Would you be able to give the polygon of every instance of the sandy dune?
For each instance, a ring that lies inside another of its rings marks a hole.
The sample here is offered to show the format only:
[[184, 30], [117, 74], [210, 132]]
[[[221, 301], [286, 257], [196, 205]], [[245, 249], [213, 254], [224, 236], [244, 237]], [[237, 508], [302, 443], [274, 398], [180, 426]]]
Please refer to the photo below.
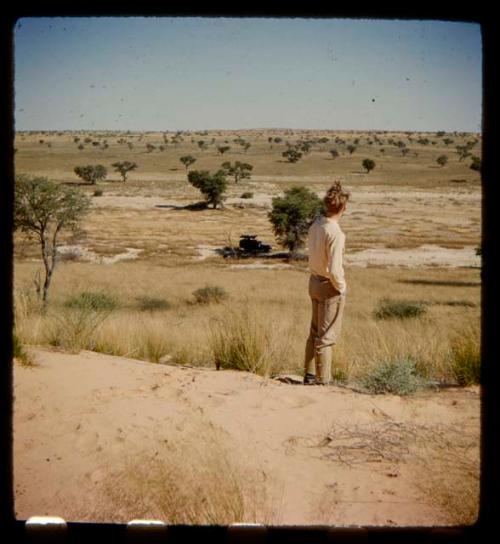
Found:
[[[38, 366], [29, 368], [14, 363], [14, 475], [16, 516], [22, 520], [35, 515], [58, 515], [69, 521], [92, 520], [92, 512], [100, 508], [113, 513], [113, 508], [102, 494], [102, 485], [110, 471], [119, 470], [125, 458], [141, 456], [151, 460], [162, 455], [163, 444], [198, 436], [198, 448], [203, 448], [204, 430], [213, 429], [245, 470], [261, 472], [277, 509], [271, 524], [394, 525], [450, 525], [447, 514], [435, 508], [416, 483], [424, 477], [417, 451], [409, 439], [419, 428], [438, 429], [441, 434], [452, 428], [479, 433], [479, 390], [474, 388], [422, 392], [408, 398], [390, 395], [373, 396], [338, 387], [306, 387], [295, 382], [297, 376], [268, 379], [246, 373], [155, 364], [83, 351], [76, 355], [45, 348], [32, 348]], [[107, 521], [124, 522], [137, 517], [133, 511], [118, 511]], [[380, 456], [368, 446], [385, 433], [390, 433]], [[362, 447], [354, 442], [365, 436]]]

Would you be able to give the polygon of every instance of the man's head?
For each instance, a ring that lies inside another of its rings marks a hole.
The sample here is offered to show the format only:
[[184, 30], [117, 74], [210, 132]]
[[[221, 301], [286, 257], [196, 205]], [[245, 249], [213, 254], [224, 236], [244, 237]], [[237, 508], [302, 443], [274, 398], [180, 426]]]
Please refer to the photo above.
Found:
[[343, 212], [347, 206], [347, 202], [350, 196], [350, 193], [342, 188], [340, 181], [335, 181], [331, 187], [328, 190], [323, 200], [326, 208], [326, 215], [331, 216], [336, 215]]

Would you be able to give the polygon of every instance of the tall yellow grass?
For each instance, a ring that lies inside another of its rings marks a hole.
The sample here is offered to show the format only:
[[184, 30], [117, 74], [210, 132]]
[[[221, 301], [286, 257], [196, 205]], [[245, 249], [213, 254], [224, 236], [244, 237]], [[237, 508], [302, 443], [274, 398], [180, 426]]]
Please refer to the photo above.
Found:
[[[86, 511], [78, 514], [81, 520], [90, 519], [94, 522], [119, 522], [124, 523], [136, 518], [160, 520], [173, 525], [183, 524], [200, 525], [227, 525], [238, 522], [245, 523], [279, 524], [283, 498], [278, 485], [267, 480], [263, 474], [242, 465], [229, 450], [215, 428], [209, 425], [177, 438], [162, 446], [155, 457], [146, 452], [127, 455], [118, 469], [108, 472], [103, 482], [99, 484], [99, 508], [92, 508], [91, 504]], [[273, 484], [273, 491], [268, 487]]]
[[[54, 279], [50, 312], [45, 316], [41, 315], [28, 295], [33, 266], [30, 262], [16, 266], [16, 332], [25, 344], [54, 344], [54, 330], [56, 322], [71, 324], [71, 319], [62, 320], [63, 303], [69, 297], [85, 290], [106, 292], [117, 299], [120, 307], [103, 320], [82, 345], [74, 340], [74, 349], [84, 348], [156, 362], [166, 359], [182, 364], [212, 366], [216, 364], [215, 352], [227, 349], [230, 336], [252, 338], [254, 353], [261, 353], [247, 369], [264, 373], [285, 371], [302, 374], [304, 351], [310, 320], [310, 303], [307, 291], [308, 274], [303, 270], [232, 270], [218, 266], [165, 267], [134, 263], [118, 263], [111, 267], [82, 263], [63, 263]], [[333, 350], [333, 368], [350, 379], [361, 376], [380, 360], [407, 357], [415, 359], [420, 374], [431, 379], [449, 381], [454, 380], [452, 342], [466, 324], [478, 331], [480, 326], [479, 285], [475, 285], [477, 270], [435, 270], [425, 271], [369, 269], [350, 269], [348, 273], [349, 289], [342, 332], [338, 343]], [[408, 300], [423, 299], [430, 302], [425, 316], [403, 320], [375, 320], [372, 314], [378, 300], [389, 295]], [[203, 305], [193, 304], [193, 291], [206, 284], [221, 285], [228, 293], [228, 299], [219, 304]], [[142, 312], [134, 305], [137, 297], [146, 295], [161, 298], [171, 303], [169, 309], [153, 312]], [[413, 278], [435, 279], [437, 284], [422, 285], [403, 282]], [[452, 299], [468, 300], [476, 306], [443, 304]], [[471, 284], [465, 288], [456, 281], [467, 281]]]

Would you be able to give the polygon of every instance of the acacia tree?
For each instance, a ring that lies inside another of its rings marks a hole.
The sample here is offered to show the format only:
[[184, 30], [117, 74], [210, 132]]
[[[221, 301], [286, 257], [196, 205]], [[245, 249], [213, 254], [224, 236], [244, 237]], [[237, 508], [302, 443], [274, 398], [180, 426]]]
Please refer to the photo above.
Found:
[[75, 174], [85, 181], [89, 183], [94, 184], [99, 180], [105, 179], [107, 175], [107, 171], [105, 167], [99, 164], [100, 165], [96, 165], [76, 166], [74, 169]]
[[138, 166], [135, 162], [127, 161], [119, 161], [112, 164], [113, 168], [114, 166], [115, 171], [119, 172], [122, 177], [122, 181], [124, 182], [126, 181], [128, 172], [129, 172], [137, 168]]
[[472, 162], [469, 168], [475, 171], [481, 171], [481, 160], [480, 158], [476, 156], [472, 156]]
[[226, 175], [234, 176], [235, 184], [241, 179], [246, 179], [250, 178], [250, 173], [253, 168], [254, 167], [250, 164], [238, 161], [235, 161], [234, 165], [230, 162], [224, 162], [221, 166], [224, 171]]
[[297, 250], [304, 245], [304, 240], [310, 226], [316, 216], [324, 210], [324, 205], [320, 198], [312, 191], [305, 187], [295, 186], [286, 190], [283, 197], [276, 197], [272, 199], [272, 210], [268, 213], [268, 217], [272, 225], [274, 233], [281, 245], [289, 250], [291, 258], [293, 257]]
[[208, 205], [212, 204], [214, 210], [219, 205], [223, 208], [224, 193], [227, 187], [227, 183], [224, 170], [219, 170], [212, 174], [208, 171], [204, 170], [203, 171], [193, 170], [188, 173], [188, 179], [189, 183], [199, 190], [203, 194]]
[[371, 159], [367, 159], [369, 158], [363, 160], [362, 165], [367, 171], [367, 173], [371, 173], [369, 172], [374, 169], [376, 165], [375, 163], [376, 162]]
[[443, 167], [447, 164], [448, 160], [448, 157], [445, 155], [440, 155], [436, 160], [437, 163], [442, 167]]
[[282, 151], [282, 156], [286, 158], [289, 162], [294, 163], [298, 161], [302, 156], [302, 153], [296, 149], [292, 147], [290, 147], [290, 148], [283, 152]]
[[231, 146], [217, 146], [217, 149], [221, 155], [222, 155], [231, 148], [229, 147]]
[[187, 155], [180, 157], [180, 159], [179, 159], [184, 165], [187, 171], [190, 165], [194, 164], [194, 161], [195, 163], [197, 159], [194, 157], [190, 155]]
[[14, 197], [14, 230], [18, 229], [30, 236], [35, 236], [40, 245], [45, 272], [43, 288], [38, 281], [36, 285], [37, 293], [42, 299], [44, 311], [46, 309], [51, 281], [56, 264], [58, 241], [58, 235], [64, 229], [75, 231], [77, 230], [81, 219], [88, 211], [90, 207], [90, 198], [78, 189], [55, 183], [44, 177], [30, 177], [22, 175], [16, 177]]

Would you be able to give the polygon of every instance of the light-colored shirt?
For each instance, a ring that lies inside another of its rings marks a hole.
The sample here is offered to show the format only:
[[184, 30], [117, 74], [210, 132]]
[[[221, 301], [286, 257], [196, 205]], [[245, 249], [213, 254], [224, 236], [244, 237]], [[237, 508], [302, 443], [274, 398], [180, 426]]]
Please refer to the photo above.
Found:
[[309, 261], [309, 270], [313, 274], [329, 278], [333, 285], [341, 294], [345, 294], [346, 290], [346, 284], [344, 276], [343, 263], [343, 255], [345, 248], [345, 235], [340, 228], [338, 221], [324, 216], [318, 216], [309, 228], [308, 237]]

